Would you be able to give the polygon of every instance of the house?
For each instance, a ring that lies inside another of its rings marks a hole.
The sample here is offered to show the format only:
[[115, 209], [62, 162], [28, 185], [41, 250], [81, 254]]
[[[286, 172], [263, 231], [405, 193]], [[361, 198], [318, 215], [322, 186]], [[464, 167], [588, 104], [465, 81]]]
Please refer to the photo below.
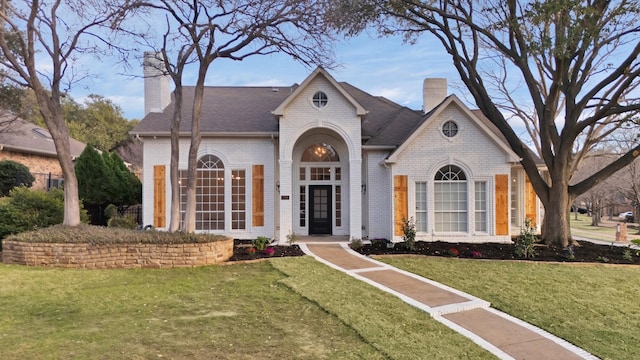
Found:
[[[298, 85], [283, 87], [205, 87], [201, 127], [202, 141], [198, 151], [196, 231], [229, 234], [237, 238], [274, 237], [285, 243], [288, 235], [336, 235], [367, 239], [382, 238], [400, 241], [402, 237], [402, 220], [414, 218], [418, 240], [468, 242], [510, 242], [512, 235], [518, 234], [526, 217], [538, 223], [542, 215], [540, 204], [515, 154], [497, 130], [479, 111], [470, 110], [456, 95], [447, 95], [446, 79], [428, 79], [424, 81], [424, 108], [420, 111], [412, 110], [381, 97], [373, 96], [347, 83], [337, 81], [320, 66]], [[145, 93], [146, 116], [130, 133], [143, 140], [143, 222], [165, 230], [169, 223], [170, 194], [169, 171], [171, 150], [169, 132], [174, 103], [170, 101], [168, 78], [152, 75], [153, 69], [146, 68]], [[181, 179], [181, 212], [185, 206], [184, 186], [190, 140], [193, 87], [185, 87], [181, 129], [179, 164]]]
[[[0, 160], [12, 160], [27, 166], [35, 179], [32, 188], [37, 189], [48, 189], [62, 186], [63, 180], [62, 170], [59, 163], [56, 149], [51, 136], [48, 131], [32, 123], [8, 113], [3, 113], [0, 117], [0, 156]], [[71, 154], [73, 158], [78, 157], [84, 149], [86, 144], [71, 138], [70, 143]]]

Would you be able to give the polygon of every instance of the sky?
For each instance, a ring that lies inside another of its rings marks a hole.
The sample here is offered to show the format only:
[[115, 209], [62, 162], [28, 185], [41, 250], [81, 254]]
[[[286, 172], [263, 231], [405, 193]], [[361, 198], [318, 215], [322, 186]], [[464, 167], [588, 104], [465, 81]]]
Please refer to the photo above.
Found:
[[[403, 44], [402, 39], [398, 37], [379, 38], [373, 34], [366, 33], [354, 38], [341, 41], [335, 48], [335, 59], [338, 66], [327, 71], [339, 82], [345, 81], [375, 96], [382, 96], [412, 109], [422, 109], [422, 83], [425, 78], [447, 78], [449, 86], [449, 94], [455, 93], [462, 99], [466, 98], [456, 71], [451, 62], [451, 58], [443, 49], [442, 45], [435, 39], [423, 38], [413, 45]], [[283, 54], [262, 55], [253, 56], [242, 61], [236, 61], [221, 59], [214, 61], [208, 74], [206, 85], [213, 86], [289, 86], [295, 83], [300, 84], [315, 69], [306, 67]], [[144, 114], [144, 103], [142, 67], [133, 65], [131, 69], [125, 70], [111, 64], [107, 61], [102, 61], [92, 68], [92, 76], [70, 91], [71, 96], [81, 104], [89, 94], [102, 95], [121, 107], [126, 119], [141, 119]], [[195, 74], [186, 74], [184, 85], [193, 85], [195, 81]]]

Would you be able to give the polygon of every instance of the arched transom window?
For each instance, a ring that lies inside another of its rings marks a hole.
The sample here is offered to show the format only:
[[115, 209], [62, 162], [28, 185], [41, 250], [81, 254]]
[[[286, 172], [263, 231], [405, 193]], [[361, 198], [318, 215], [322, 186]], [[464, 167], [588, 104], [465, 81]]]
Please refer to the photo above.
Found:
[[438, 170], [435, 176], [434, 195], [435, 230], [438, 232], [468, 232], [468, 206], [467, 179], [466, 175], [462, 169], [454, 165], [447, 165]]
[[310, 146], [303, 152], [301, 159], [302, 162], [336, 162], [341, 161], [337, 153], [334, 148], [330, 145], [325, 143], [318, 143]]

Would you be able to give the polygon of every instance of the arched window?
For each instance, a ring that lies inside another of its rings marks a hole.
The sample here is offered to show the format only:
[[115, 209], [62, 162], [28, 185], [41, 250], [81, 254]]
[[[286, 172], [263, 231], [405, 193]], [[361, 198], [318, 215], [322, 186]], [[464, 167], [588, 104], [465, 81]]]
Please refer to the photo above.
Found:
[[198, 162], [196, 192], [196, 230], [224, 230], [224, 196], [225, 192], [224, 185], [224, 164], [218, 157], [211, 155], [204, 155]]
[[330, 145], [325, 143], [319, 143], [308, 146], [303, 153], [301, 159], [302, 162], [336, 162], [341, 161], [337, 153], [334, 148]]
[[[224, 202], [225, 187], [224, 182], [224, 164], [219, 158], [213, 155], [206, 155], [198, 160], [196, 175], [196, 200], [195, 229], [207, 231], [212, 230], [224, 230], [224, 217], [225, 213]], [[180, 173], [181, 205], [181, 213], [183, 221], [186, 207], [186, 193], [187, 171], [183, 169]]]
[[454, 165], [447, 165], [438, 170], [435, 176], [434, 195], [435, 230], [439, 232], [468, 232], [468, 205], [467, 182], [466, 175], [463, 170]]

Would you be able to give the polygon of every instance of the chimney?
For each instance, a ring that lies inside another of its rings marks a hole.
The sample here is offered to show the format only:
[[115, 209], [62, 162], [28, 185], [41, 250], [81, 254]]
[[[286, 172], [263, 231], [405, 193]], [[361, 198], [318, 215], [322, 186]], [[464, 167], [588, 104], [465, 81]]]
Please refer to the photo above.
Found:
[[423, 109], [424, 113], [427, 113], [433, 109], [445, 99], [447, 95], [447, 78], [425, 78], [423, 85]]
[[152, 52], [145, 52], [143, 64], [144, 86], [144, 96], [145, 116], [152, 112], [162, 112], [170, 102], [170, 76], [166, 73], [163, 60], [160, 53]]

